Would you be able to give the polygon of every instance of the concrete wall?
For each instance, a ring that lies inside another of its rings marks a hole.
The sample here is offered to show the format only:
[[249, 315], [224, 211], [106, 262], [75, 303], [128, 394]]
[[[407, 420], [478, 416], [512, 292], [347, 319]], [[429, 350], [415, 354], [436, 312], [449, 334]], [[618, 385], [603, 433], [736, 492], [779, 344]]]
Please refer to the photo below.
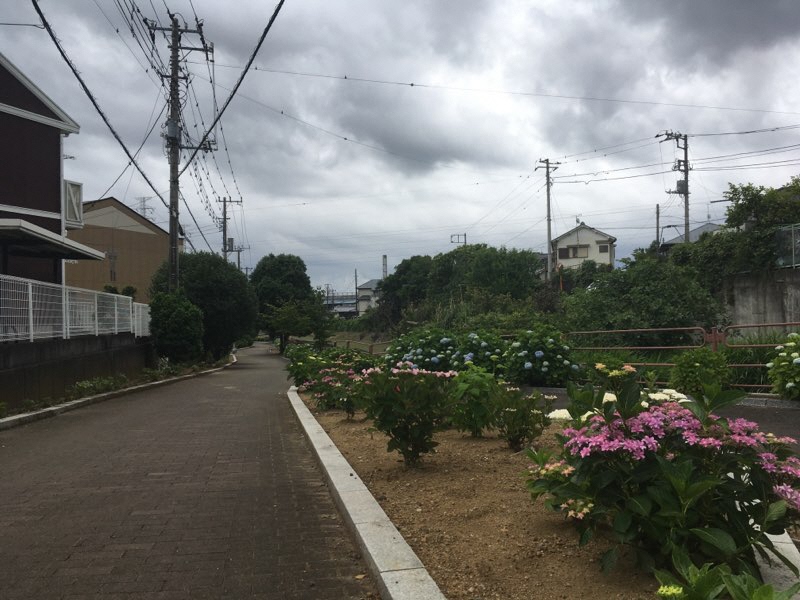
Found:
[[0, 399], [9, 411], [21, 409], [25, 401], [57, 400], [64, 397], [67, 389], [79, 381], [122, 374], [133, 380], [150, 364], [151, 344], [141, 338], [137, 339], [131, 334], [120, 335], [87, 336], [66, 340], [46, 340], [34, 342], [0, 344]]
[[726, 299], [729, 306], [731, 322], [735, 324], [752, 324], [794, 322], [800, 321], [800, 269], [787, 268], [756, 274], [739, 275], [730, 280]]

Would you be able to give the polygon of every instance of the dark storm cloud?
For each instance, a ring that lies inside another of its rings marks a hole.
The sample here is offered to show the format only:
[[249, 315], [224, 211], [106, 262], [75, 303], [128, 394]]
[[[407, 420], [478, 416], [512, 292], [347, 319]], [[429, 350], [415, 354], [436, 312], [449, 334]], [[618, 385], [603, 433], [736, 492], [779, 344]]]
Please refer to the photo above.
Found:
[[773, 0], [765, 3], [749, 0], [674, 0], [667, 3], [654, 0], [621, 1], [617, 10], [633, 25], [657, 25], [660, 29], [658, 42], [669, 48], [664, 57], [683, 67], [712, 69], [731, 66], [738, 58], [738, 53], [748, 50], [760, 50], [772, 48], [787, 40], [795, 40], [800, 29], [800, 13], [796, 0]]

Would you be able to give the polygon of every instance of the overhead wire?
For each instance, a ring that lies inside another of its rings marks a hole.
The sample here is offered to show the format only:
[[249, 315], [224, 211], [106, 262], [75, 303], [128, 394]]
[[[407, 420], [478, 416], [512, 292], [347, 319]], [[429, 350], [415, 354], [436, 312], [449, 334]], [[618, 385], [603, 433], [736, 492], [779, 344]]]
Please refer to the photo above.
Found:
[[[531, 92], [455, 86], [397, 81], [382, 79], [312, 73], [284, 70], [255, 66], [252, 70], [278, 74], [329, 79], [352, 82], [418, 88], [437, 89], [464, 92], [471, 92], [517, 96], [613, 103], [684, 108], [703, 109], [774, 114], [800, 115], [798, 111], [782, 111], [767, 109], [696, 104], [620, 98], [608, 98], [596, 96], [585, 96], [537, 92]], [[220, 64], [219, 67], [234, 68], [241, 68], [237, 66]]]
[[157, 189], [138, 163], [118, 134], [101, 108], [81, 76], [74, 64], [66, 53], [40, 8], [37, 0], [31, 0], [35, 9], [41, 20], [43, 25], [51, 38], [63, 59], [67, 64], [79, 82], [81, 87], [100, 116], [108, 128], [131, 162], [147, 183], [151, 189], [155, 192], [164, 205], [168, 207], [168, 205]]
[[247, 63], [229, 96], [216, 116], [210, 127], [204, 134], [198, 145], [198, 149], [195, 149], [185, 165], [179, 172], [178, 176], [183, 173], [194, 158], [202, 145], [207, 139], [214, 127], [219, 121], [237, 92], [255, 58], [280, 11], [283, 5], [285, 0], [279, 0], [270, 19], [260, 37]]

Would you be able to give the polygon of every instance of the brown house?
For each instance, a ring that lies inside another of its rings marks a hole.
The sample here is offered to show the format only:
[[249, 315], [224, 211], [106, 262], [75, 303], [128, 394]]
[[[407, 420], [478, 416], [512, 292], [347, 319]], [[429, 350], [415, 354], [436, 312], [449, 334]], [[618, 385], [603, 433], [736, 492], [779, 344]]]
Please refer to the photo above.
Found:
[[110, 197], [83, 204], [83, 229], [71, 233], [71, 238], [106, 253], [104, 261], [68, 261], [65, 265], [66, 283], [71, 286], [101, 291], [108, 285], [113, 286], [120, 292], [129, 285], [136, 289], [135, 300], [142, 303], [150, 303], [149, 290], [153, 275], [168, 257], [169, 243], [169, 233], [115, 198]]
[[54, 283], [63, 283], [62, 259], [101, 259], [102, 253], [66, 238], [66, 229], [81, 227], [80, 202], [80, 184], [63, 181], [63, 137], [79, 131], [79, 126], [4, 56], [0, 53], [0, 131], [3, 135], [3, 142], [0, 146], [0, 274], [9, 275]]

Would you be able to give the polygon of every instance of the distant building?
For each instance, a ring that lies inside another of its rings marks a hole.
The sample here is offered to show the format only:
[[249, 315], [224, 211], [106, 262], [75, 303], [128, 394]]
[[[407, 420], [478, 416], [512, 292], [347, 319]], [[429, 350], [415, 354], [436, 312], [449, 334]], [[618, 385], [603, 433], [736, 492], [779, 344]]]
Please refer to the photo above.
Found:
[[357, 290], [358, 314], [360, 315], [365, 313], [368, 308], [377, 308], [377, 302], [380, 296], [378, 289], [379, 284], [383, 280], [377, 279], [372, 279], [358, 286]]
[[154, 223], [113, 197], [83, 203], [84, 226], [82, 230], [72, 232], [71, 237], [75, 240], [104, 252], [106, 258], [102, 261], [68, 261], [65, 265], [66, 283], [72, 286], [101, 291], [108, 285], [115, 287], [120, 292], [129, 285], [136, 289], [135, 301], [145, 303], [150, 303], [149, 290], [153, 276], [160, 266], [167, 260], [169, 248], [169, 233]]
[[[721, 229], [721, 226], [710, 222], [704, 224], [689, 231], [689, 242], [693, 243], [699, 240], [702, 235], [706, 233], [713, 233]], [[683, 231], [683, 227], [679, 227], [680, 234], [677, 236], [665, 241], [660, 244], [659, 249], [662, 252], [667, 252], [674, 246], [685, 242]]]
[[613, 268], [615, 261], [615, 248], [616, 238], [606, 233], [588, 226], [582, 221], [578, 226], [552, 240], [553, 263], [556, 271], [560, 268], [568, 269], [576, 268], [585, 261], [591, 260], [600, 265], [609, 265]]

